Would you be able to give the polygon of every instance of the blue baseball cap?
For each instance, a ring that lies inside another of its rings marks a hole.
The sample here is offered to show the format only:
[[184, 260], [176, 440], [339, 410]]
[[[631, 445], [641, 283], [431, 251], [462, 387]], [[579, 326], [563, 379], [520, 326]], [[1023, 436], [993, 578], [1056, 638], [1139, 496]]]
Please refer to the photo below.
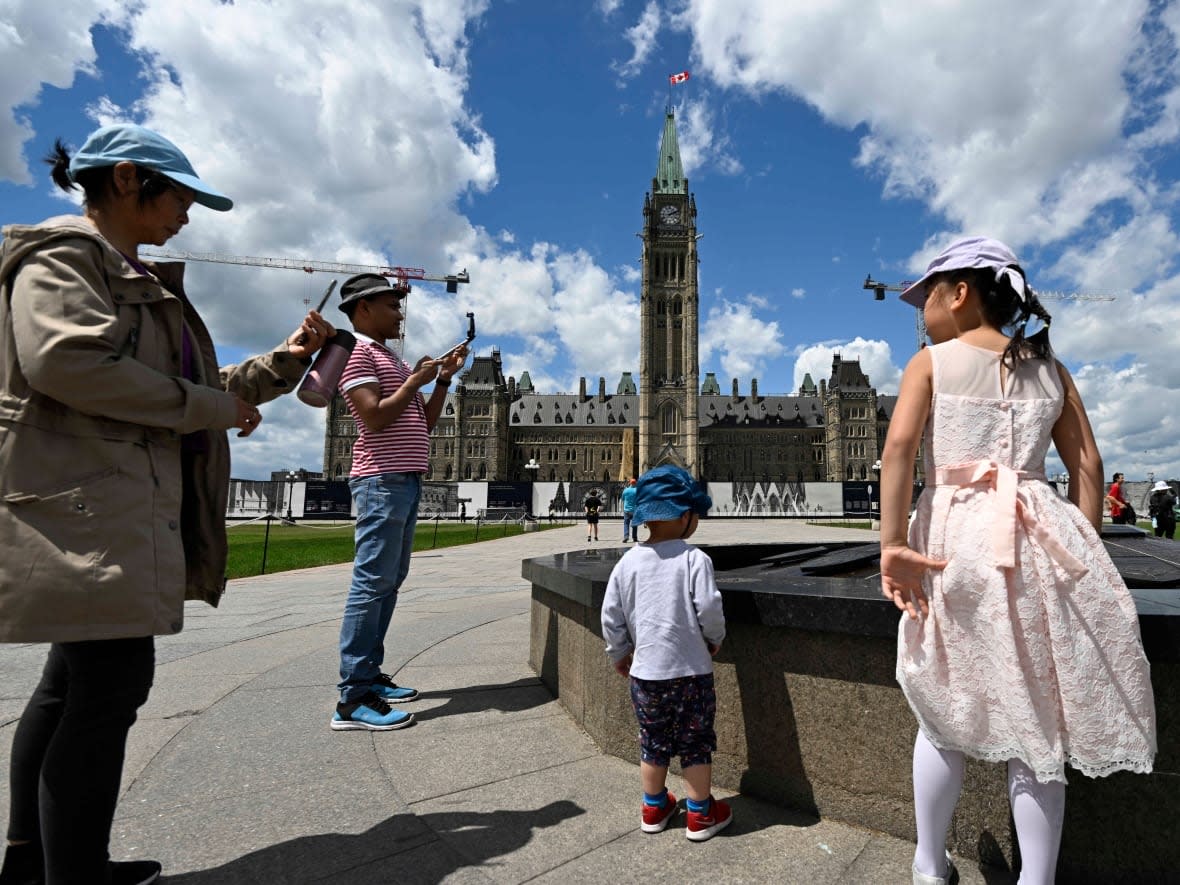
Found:
[[233, 207], [232, 200], [204, 183], [180, 149], [164, 137], [144, 127], [133, 124], [120, 123], [102, 127], [89, 135], [86, 141], [70, 161], [69, 172], [71, 180], [75, 180], [78, 173], [88, 169], [107, 167], [125, 161], [151, 169], [194, 191], [196, 202], [217, 211], [227, 211]]
[[636, 486], [636, 501], [632, 523], [636, 525], [650, 521], [677, 520], [685, 511], [692, 511], [705, 517], [712, 505], [711, 499], [705, 492], [703, 487], [685, 469], [671, 465], [665, 465], [648, 471], [639, 477]]

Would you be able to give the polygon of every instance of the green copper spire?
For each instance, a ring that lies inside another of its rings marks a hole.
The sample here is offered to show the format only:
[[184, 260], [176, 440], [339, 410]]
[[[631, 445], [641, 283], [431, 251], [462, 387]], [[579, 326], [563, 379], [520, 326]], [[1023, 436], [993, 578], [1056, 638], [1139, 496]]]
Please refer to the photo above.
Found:
[[674, 109], [669, 107], [666, 113], [664, 129], [661, 139], [657, 172], [652, 193], [664, 193], [687, 194], [687, 182], [684, 175], [676, 132]]

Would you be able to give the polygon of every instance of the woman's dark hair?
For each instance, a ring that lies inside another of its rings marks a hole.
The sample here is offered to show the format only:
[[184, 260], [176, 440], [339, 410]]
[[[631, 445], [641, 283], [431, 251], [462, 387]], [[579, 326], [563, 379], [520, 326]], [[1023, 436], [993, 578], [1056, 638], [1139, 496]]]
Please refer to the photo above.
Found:
[[[111, 192], [114, 165], [81, 170], [73, 180], [69, 174], [70, 155], [61, 139], [56, 139], [53, 150], [43, 159], [51, 168], [51, 177], [58, 187], [68, 192], [81, 186], [86, 204], [93, 205], [101, 204]], [[154, 170], [136, 165], [136, 175], [140, 185], [138, 204], [142, 206], [160, 196], [176, 184], [168, 177]]]
[[[1003, 360], [1009, 369], [1015, 369], [1023, 359], [1052, 359], [1052, 353], [1048, 333], [1051, 317], [1026, 281], [1024, 298], [1015, 291], [1006, 274], [997, 280], [995, 270], [988, 268], [967, 268], [947, 271], [936, 275], [929, 281], [927, 291], [931, 291], [938, 282], [958, 283], [965, 282], [978, 293], [985, 318], [990, 324], [1010, 335], [1010, 341], [1003, 354]], [[1028, 320], [1035, 316], [1042, 322], [1042, 328], [1033, 335], [1025, 337]], [[1023, 268], [1012, 264], [1013, 269], [1024, 276]]]

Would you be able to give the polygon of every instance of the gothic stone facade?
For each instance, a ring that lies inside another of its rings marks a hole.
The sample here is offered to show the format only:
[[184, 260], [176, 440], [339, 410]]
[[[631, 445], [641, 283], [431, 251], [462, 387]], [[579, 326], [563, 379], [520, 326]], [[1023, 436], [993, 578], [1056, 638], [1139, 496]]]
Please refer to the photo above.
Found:
[[[602, 377], [592, 392], [583, 378], [577, 393], [537, 394], [525, 374], [520, 384], [503, 374], [500, 355], [494, 348], [489, 356], [478, 356], [452, 389], [441, 417], [431, 436], [429, 480], [620, 481], [639, 474], [640, 398], [628, 372], [610, 394]], [[753, 481], [798, 482], [875, 479], [871, 466], [878, 459], [896, 397], [877, 394], [856, 360], [847, 360], [834, 354], [831, 377], [814, 386], [809, 375], [795, 395], [760, 395], [756, 378], [744, 394], [735, 378], [730, 395], [721, 395], [710, 372], [697, 399], [700, 477], [706, 481], [727, 482]], [[324, 453], [325, 475], [336, 480], [348, 477], [356, 426], [339, 396], [330, 407]]]
[[[713, 372], [700, 381], [698, 356], [697, 207], [682, 168], [673, 111], [666, 114], [655, 178], [643, 206], [639, 390], [628, 371], [609, 395], [602, 377], [595, 392], [589, 392], [584, 377], [577, 393], [539, 394], [525, 371], [520, 380], [504, 376], [498, 350], [476, 358], [449, 393], [444, 412], [432, 434], [428, 480], [622, 481], [660, 464], [677, 463], [704, 480], [798, 482], [873, 479], [872, 466], [879, 457], [895, 398], [877, 394], [857, 362], [834, 355], [831, 376], [816, 387], [808, 375], [796, 394], [760, 396], [756, 378], [744, 395], [733, 378], [731, 395], [723, 396]], [[324, 475], [334, 479], [348, 477], [356, 429], [343, 400], [338, 396], [329, 409], [324, 454]]]

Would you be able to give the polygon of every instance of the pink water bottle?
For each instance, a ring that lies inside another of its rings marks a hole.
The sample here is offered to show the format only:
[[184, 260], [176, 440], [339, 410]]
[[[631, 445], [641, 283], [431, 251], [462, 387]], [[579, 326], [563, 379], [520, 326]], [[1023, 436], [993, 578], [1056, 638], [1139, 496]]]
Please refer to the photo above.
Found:
[[298, 399], [309, 405], [321, 408], [327, 407], [337, 392], [340, 379], [356, 343], [356, 338], [351, 332], [341, 329], [337, 329], [334, 336], [324, 344], [297, 390]]

